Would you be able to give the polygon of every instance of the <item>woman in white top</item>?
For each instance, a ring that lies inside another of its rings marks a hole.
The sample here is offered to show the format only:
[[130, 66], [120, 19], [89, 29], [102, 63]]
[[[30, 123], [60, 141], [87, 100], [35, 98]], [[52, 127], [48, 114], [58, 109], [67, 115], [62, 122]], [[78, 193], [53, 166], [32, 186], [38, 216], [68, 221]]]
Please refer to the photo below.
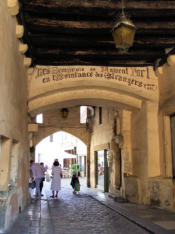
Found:
[[58, 191], [61, 190], [61, 185], [62, 171], [60, 166], [59, 168], [59, 163], [60, 162], [56, 161], [53, 163], [52, 172], [52, 176], [53, 176], [51, 184], [52, 196], [50, 197], [54, 198], [54, 192], [56, 191], [55, 197], [59, 196], [58, 195]]

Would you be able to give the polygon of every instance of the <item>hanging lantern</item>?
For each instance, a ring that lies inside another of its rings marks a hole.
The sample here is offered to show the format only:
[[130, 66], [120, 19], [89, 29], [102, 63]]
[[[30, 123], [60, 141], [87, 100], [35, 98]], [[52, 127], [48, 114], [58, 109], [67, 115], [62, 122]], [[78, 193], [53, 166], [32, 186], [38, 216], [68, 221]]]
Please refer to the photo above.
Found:
[[61, 110], [62, 118], [65, 119], [69, 116], [68, 115], [69, 112], [67, 108], [62, 108]]
[[121, 52], [125, 52], [133, 45], [135, 34], [136, 28], [134, 24], [125, 16], [124, 9], [124, 0], [121, 0], [121, 5], [122, 3], [121, 9], [122, 7], [122, 12], [121, 16], [114, 26], [112, 30], [112, 35], [115, 42], [116, 48], [118, 48]]
[[136, 28], [134, 24], [129, 20], [126, 17], [124, 13], [122, 13], [122, 15], [118, 21], [116, 23], [112, 30], [112, 35], [115, 42], [116, 48], [117, 48], [122, 51], [126, 51], [133, 45]]

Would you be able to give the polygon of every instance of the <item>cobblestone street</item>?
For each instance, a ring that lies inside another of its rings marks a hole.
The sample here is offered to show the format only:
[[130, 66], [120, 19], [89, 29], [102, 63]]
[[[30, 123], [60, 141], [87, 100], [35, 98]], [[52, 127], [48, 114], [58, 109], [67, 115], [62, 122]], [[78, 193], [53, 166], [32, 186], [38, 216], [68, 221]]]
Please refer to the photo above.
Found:
[[109, 208], [95, 199], [91, 196], [86, 193], [86, 188], [83, 184], [82, 180], [81, 185], [82, 183], [80, 195], [73, 195], [71, 186], [70, 185], [70, 179], [62, 179], [62, 189], [58, 197], [54, 199], [50, 198], [51, 192], [49, 189], [49, 184], [45, 181], [45, 186], [43, 192], [45, 194], [43, 200], [32, 200], [32, 204], [28, 208], [22, 212], [14, 225], [8, 233], [9, 234], [43, 234], [47, 233], [54, 234], [92, 234], [103, 233], [110, 234], [114, 233], [129, 234], [136, 234], [153, 233], [155, 232], [150, 232], [139, 226], [135, 223], [127, 219], [115, 211]]
[[47, 233], [60, 233], [58, 234], [67, 233], [110, 233], [144, 233], [148, 233], [136, 225], [127, 220], [115, 212], [106, 207], [86, 194], [82, 190], [78, 196], [73, 195], [72, 190], [69, 179], [64, 179], [62, 182], [62, 189], [59, 195], [59, 199], [50, 199], [51, 194], [49, 190], [44, 191], [48, 199], [40, 201], [32, 201], [32, 204], [19, 216], [21, 216], [15, 224], [9, 234], [26, 233], [31, 233], [35, 234], [40, 233], [42, 234]]

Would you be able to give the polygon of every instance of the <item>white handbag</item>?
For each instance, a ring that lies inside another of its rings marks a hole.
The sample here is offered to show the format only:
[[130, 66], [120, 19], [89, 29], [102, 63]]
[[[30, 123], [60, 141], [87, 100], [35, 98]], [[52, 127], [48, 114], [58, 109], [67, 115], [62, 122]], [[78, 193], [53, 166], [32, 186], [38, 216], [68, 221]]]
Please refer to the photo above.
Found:
[[46, 173], [45, 178], [46, 178], [46, 182], [50, 182], [51, 180], [49, 173]]

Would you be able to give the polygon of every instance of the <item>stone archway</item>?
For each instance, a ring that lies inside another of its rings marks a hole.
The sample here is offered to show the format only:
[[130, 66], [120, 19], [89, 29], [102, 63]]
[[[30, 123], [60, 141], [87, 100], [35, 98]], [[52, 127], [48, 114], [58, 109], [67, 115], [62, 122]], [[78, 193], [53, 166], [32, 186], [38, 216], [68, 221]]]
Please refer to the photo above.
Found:
[[86, 167], [87, 182], [87, 186], [90, 187], [90, 152], [89, 148], [90, 148], [91, 135], [90, 131], [85, 127], [87, 126], [82, 127], [79, 123], [79, 126], [74, 126], [74, 122], [72, 122], [72, 127], [70, 128], [66, 127], [56, 127], [44, 126], [44, 123], [42, 127], [40, 126], [39, 125], [38, 132], [34, 133], [33, 134], [33, 145], [34, 150], [33, 154], [35, 154], [35, 148], [38, 143], [45, 138], [57, 132], [62, 131], [70, 134], [76, 137], [82, 141], [87, 147]]
[[66, 127], [61, 129], [54, 127], [56, 128], [52, 127], [46, 127], [48, 128], [40, 129], [39, 128], [39, 132], [36, 134], [34, 134], [33, 139], [33, 145], [34, 147], [41, 141], [45, 138], [57, 132], [62, 131], [70, 134], [80, 139], [86, 146], [90, 144], [90, 136], [88, 132], [84, 129], [66, 129]]
[[37, 67], [29, 69], [28, 76], [28, 105], [30, 114], [35, 114], [44, 108], [48, 108], [54, 105], [60, 106], [68, 105], [72, 106], [78, 103], [89, 102], [93, 100], [99, 100], [102, 102], [110, 102], [117, 103], [131, 109], [140, 109], [144, 98], [153, 101], [158, 101], [158, 83], [153, 71], [152, 67], [144, 67], [140, 68], [136, 67], [128, 67], [124, 68], [118, 67], [83, 66], [37, 66]]
[[[40, 112], [49, 111], [55, 108], [70, 108], [82, 105], [103, 106], [116, 108], [122, 110], [122, 122], [124, 123], [122, 127], [122, 132], [124, 139], [124, 149], [123, 147], [125, 165], [124, 170], [124, 174], [131, 177], [135, 172], [139, 174], [133, 165], [136, 155], [133, 161], [133, 154], [137, 155], [137, 154], [132, 147], [133, 144], [132, 139], [136, 138], [137, 142], [139, 142], [137, 135], [141, 135], [141, 128], [137, 129], [137, 119], [140, 122], [144, 120], [145, 132], [147, 132], [147, 125], [150, 124], [149, 118], [142, 119], [143, 114], [148, 117], [150, 112], [154, 114], [156, 119], [157, 114], [156, 110], [153, 106], [158, 103], [158, 84], [157, 79], [152, 68], [150, 67], [135, 68], [131, 67], [130, 68], [94, 67], [71, 66], [69, 67], [50, 67], [38, 66], [33, 69], [29, 69], [28, 84], [29, 89], [28, 102], [29, 113], [33, 116]], [[111, 141], [110, 129], [106, 127], [108, 131], [105, 138], [101, 141], [99, 139], [100, 133], [97, 131], [96, 135], [88, 133], [84, 130], [74, 130], [73, 125], [71, 130], [65, 126], [69, 122], [64, 122], [64, 125], [54, 126], [48, 126], [47, 128], [39, 129], [38, 136], [34, 135], [34, 144], [43, 138], [40, 135], [47, 136], [47, 130], [51, 133], [57, 131], [58, 129], [67, 131], [73, 133], [85, 142], [88, 148], [88, 176], [93, 178], [93, 166], [94, 162], [93, 157], [93, 149], [96, 145], [107, 143]], [[144, 150], [140, 151], [144, 159], [144, 153], [147, 149], [146, 140], [142, 139], [145, 144], [143, 146]], [[117, 171], [119, 166], [119, 161], [116, 156], [115, 171]], [[119, 187], [119, 175], [115, 180], [116, 187]], [[118, 147], [114, 145], [113, 150], [118, 155]], [[159, 158], [157, 153], [156, 163], [159, 164]], [[131, 135], [132, 131], [139, 134]], [[92, 165], [92, 169], [90, 171], [90, 164]], [[90, 159], [90, 150], [92, 156]], [[124, 179], [127, 182], [128, 177]]]

